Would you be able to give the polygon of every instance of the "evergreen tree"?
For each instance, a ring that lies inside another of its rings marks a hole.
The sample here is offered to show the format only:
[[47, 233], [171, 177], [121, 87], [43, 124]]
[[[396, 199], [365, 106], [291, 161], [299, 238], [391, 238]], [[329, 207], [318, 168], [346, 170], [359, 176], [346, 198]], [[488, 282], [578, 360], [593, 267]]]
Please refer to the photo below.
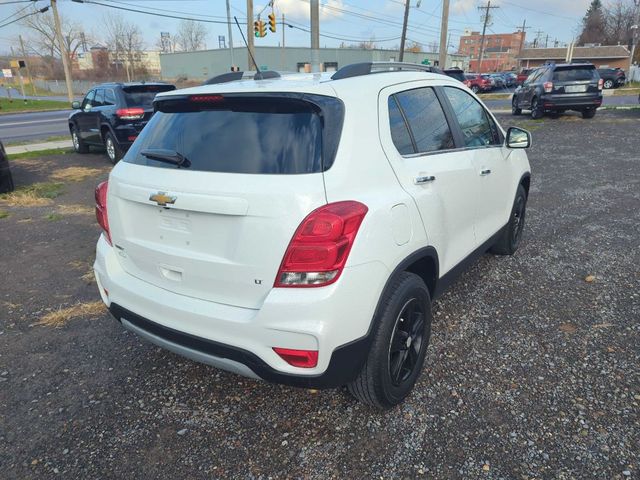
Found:
[[603, 10], [603, 6], [601, 0], [592, 0], [592, 1], [582, 21], [583, 25], [582, 31], [579, 38], [578, 42], [581, 46], [586, 43], [605, 43], [606, 39], [606, 29], [605, 18]]

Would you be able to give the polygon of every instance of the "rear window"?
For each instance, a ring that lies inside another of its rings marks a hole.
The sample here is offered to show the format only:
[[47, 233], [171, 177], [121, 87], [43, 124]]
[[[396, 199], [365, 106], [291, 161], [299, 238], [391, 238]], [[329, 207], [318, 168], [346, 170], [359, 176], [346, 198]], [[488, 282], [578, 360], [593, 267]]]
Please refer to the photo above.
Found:
[[152, 108], [154, 98], [157, 93], [175, 90], [177, 88], [172, 85], [141, 85], [139, 86], [133, 86], [123, 87], [123, 91], [126, 104], [129, 107], [133, 107]]
[[338, 99], [311, 95], [292, 97], [232, 95], [226, 96], [202, 95], [189, 97], [166, 97], [156, 104], [156, 112], [125, 157], [125, 162], [163, 168], [179, 168], [175, 165], [148, 158], [141, 153], [147, 151], [175, 152], [189, 160], [188, 165], [179, 167], [200, 171], [251, 174], [304, 174], [321, 172], [331, 166], [337, 148], [343, 120], [343, 105]]
[[445, 74], [450, 77], [455, 79], [461, 82], [465, 82], [465, 76], [462, 70], [445, 70]]
[[558, 82], [584, 81], [591, 80], [598, 80], [598, 75], [597, 70], [593, 67], [586, 67], [559, 67], [554, 70], [553, 77], [553, 81]]

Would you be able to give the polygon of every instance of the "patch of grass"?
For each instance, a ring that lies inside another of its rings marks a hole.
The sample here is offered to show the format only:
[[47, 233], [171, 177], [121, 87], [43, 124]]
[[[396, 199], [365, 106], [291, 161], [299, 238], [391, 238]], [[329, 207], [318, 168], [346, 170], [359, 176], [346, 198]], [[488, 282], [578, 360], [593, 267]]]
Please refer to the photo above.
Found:
[[30, 207], [48, 205], [52, 203], [52, 199], [57, 197], [63, 193], [64, 185], [61, 183], [46, 182], [48, 183], [36, 183], [28, 186], [20, 187], [13, 192], [0, 195], [0, 202], [9, 206]]
[[30, 145], [36, 143], [42, 143], [67, 140], [70, 138], [69, 135], [58, 135], [56, 136], [52, 136], [42, 139], [36, 141], [32, 140], [28, 140], [12, 141], [4, 142], [5, 147], [12, 146], [19, 146]]
[[105, 307], [102, 301], [97, 301], [95, 302], [81, 303], [65, 308], [60, 308], [57, 310], [49, 313], [39, 319], [34, 325], [47, 326], [57, 328], [62, 327], [72, 319], [80, 317], [94, 317], [100, 315], [105, 311]]
[[479, 94], [478, 97], [485, 100], [492, 100], [509, 99], [512, 97], [512, 93], [498, 93], [496, 94], [491, 93], [487, 94]]
[[54, 171], [49, 177], [54, 180], [79, 182], [88, 178], [93, 177], [103, 172], [101, 169], [84, 167], [69, 167]]
[[56, 213], [50, 213], [46, 215], [45, 216], [44, 218], [50, 221], [58, 221], [64, 218], [63, 215]]
[[67, 154], [73, 153], [73, 149], [67, 148], [59, 148], [55, 149], [48, 149], [44, 150], [34, 151], [12, 154], [8, 154], [8, 158], [11, 160], [18, 160], [28, 158], [36, 158], [44, 156], [52, 155], [56, 155]]
[[73, 204], [69, 205], [59, 205], [57, 211], [62, 215], [93, 215], [95, 212], [94, 208], [91, 208], [83, 205], [77, 204]]
[[626, 88], [620, 88], [616, 90], [613, 92], [613, 96], [628, 96], [630, 95], [635, 96], [639, 94], [640, 94], [640, 87], [629, 88], [625, 87]]
[[2, 97], [0, 100], [0, 114], [5, 113], [13, 113], [31, 111], [39, 111], [54, 110], [71, 109], [70, 103], [51, 100], [27, 100], [25, 101], [21, 98], [13, 98], [11, 102], [8, 98]]
[[0, 219], [6, 218], [10, 216], [10, 213], [6, 211], [0, 210]]

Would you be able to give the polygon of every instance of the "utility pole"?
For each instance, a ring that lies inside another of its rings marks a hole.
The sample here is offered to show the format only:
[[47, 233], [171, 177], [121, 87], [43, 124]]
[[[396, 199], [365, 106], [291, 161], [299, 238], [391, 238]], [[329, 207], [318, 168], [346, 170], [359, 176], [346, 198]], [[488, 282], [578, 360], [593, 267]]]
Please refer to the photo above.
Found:
[[540, 43], [540, 41], [542, 37], [543, 31], [539, 29], [534, 33], [536, 33], [536, 37], [534, 40], [534, 48], [537, 48]]
[[314, 73], [320, 72], [319, 32], [319, 0], [311, 0], [310, 3], [311, 35], [311, 71]]
[[284, 71], [284, 66], [285, 46], [285, 15], [286, 14], [282, 13], [282, 39], [281, 60], [281, 70]]
[[230, 61], [232, 69], [235, 66], [233, 46], [232, 31], [231, 17], [229, 0], [226, 0], [227, 21], [228, 27], [229, 46], [230, 54]]
[[60, 21], [57, 8], [57, 0], [51, 0], [51, 6], [53, 14], [56, 33], [57, 40], [59, 45], [62, 59], [69, 102], [73, 102], [74, 94], [73, 96], [72, 79], [69, 64], [68, 52], [63, 40], [61, 29]]
[[22, 55], [24, 59], [26, 69], [28, 78], [31, 86], [33, 95], [36, 96], [36, 91], [32, 76], [31, 75], [29, 64], [24, 46], [23, 40], [20, 34], [19, 36], [19, 42], [21, 47]]
[[448, 46], [447, 36], [448, 26], [449, 6], [450, 0], [443, 0], [442, 20], [441, 23], [439, 55], [439, 66], [442, 70], [446, 68], [446, 62], [447, 58]]
[[405, 0], [405, 8], [403, 24], [401, 39], [399, 56], [399, 60], [401, 63], [404, 59], [404, 51], [405, 47], [406, 35], [410, 5], [410, 0]]
[[248, 70], [250, 71], [254, 69], [254, 62], [252, 58], [255, 58], [254, 38], [253, 25], [253, 0], [247, 0], [247, 32], [248, 54]]
[[496, 6], [491, 7], [491, 2], [492, 1], [488, 0], [486, 6], [482, 7], [478, 7], [479, 10], [485, 10], [484, 17], [483, 28], [482, 32], [480, 49], [479, 56], [478, 69], [478, 73], [482, 73], [482, 62], [484, 54], [484, 48], [486, 29], [490, 16], [490, 9], [500, 8]]
[[548, 44], [549, 36], [547, 33], [545, 41], [545, 48], [548, 48]]
[[521, 30], [522, 35], [521, 33], [519, 48], [518, 52], [519, 56], [521, 54], [524, 43], [524, 41], [526, 33], [526, 28], [530, 28], [531, 27], [526, 27], [526, 18], [525, 20], [524, 18], [523, 23]]

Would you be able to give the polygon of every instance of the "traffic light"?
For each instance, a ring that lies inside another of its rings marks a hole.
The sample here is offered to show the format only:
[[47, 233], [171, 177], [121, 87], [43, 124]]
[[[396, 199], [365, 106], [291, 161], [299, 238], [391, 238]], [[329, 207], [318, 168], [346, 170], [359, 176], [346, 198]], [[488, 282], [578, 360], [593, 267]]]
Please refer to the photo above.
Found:
[[256, 20], [255, 22], [254, 20], [254, 36], [258, 38], [265, 37], [267, 33], [266, 30], [266, 26], [264, 21], [260, 20]]
[[262, 23], [258, 20], [254, 21], [254, 36], [256, 37], [260, 37], [260, 23]]
[[275, 33], [276, 31], [276, 17], [274, 13], [273, 12], [268, 15], [269, 23], [269, 28], [271, 32]]

